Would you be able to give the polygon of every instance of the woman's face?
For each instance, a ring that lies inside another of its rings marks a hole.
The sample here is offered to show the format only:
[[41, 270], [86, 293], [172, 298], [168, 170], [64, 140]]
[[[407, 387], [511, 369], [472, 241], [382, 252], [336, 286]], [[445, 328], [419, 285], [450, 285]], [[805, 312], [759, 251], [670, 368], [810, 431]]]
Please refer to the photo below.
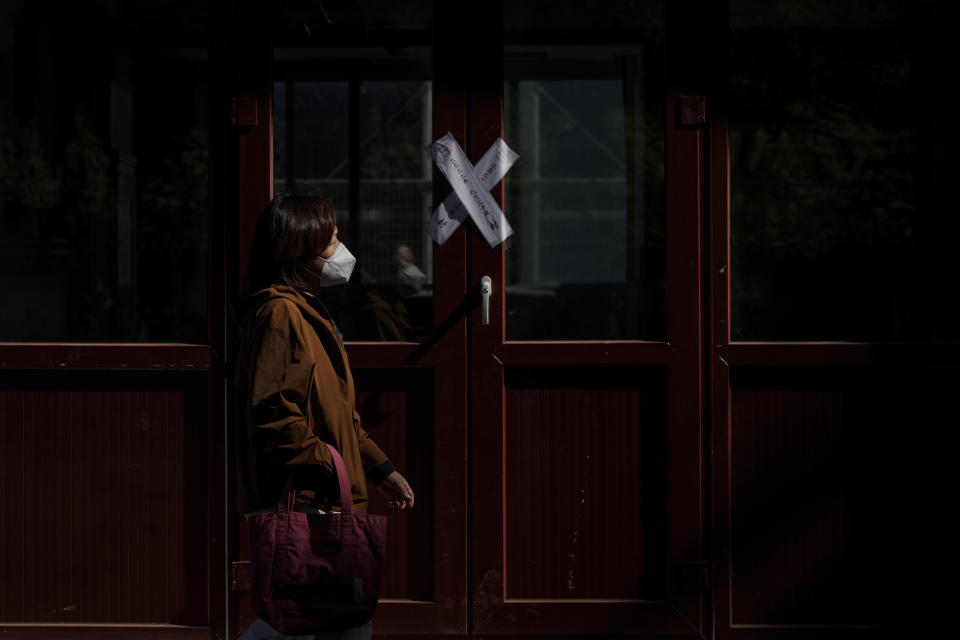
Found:
[[[320, 287], [321, 278], [320, 274], [325, 266], [324, 260], [314, 259], [306, 270], [306, 280], [307, 292], [316, 293]], [[333, 255], [340, 243], [338, 235], [338, 230], [335, 226], [331, 239], [327, 246], [317, 254], [318, 258], [330, 259]]]
[[[318, 255], [326, 260], [332, 257], [337, 247], [340, 243], [338, 235], [338, 228], [335, 226], [330, 242]], [[324, 263], [320, 262], [321, 266]]]

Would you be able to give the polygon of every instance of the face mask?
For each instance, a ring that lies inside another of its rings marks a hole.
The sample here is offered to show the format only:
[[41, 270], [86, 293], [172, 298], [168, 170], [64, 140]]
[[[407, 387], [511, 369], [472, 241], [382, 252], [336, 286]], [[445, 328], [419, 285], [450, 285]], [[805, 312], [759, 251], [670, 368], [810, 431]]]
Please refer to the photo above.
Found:
[[318, 275], [318, 286], [325, 287], [346, 284], [350, 278], [353, 270], [356, 263], [356, 259], [350, 252], [343, 243], [340, 243], [331, 257], [327, 259], [318, 256], [317, 260], [325, 263]]

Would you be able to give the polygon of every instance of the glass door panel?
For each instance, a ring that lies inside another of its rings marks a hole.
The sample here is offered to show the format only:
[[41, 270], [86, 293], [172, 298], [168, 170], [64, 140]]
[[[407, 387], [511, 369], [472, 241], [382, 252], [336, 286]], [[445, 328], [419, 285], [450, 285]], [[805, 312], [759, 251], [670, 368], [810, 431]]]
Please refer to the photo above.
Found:
[[210, 20], [207, 5], [185, 2], [128, 4], [112, 1], [88, 5], [56, 2], [6, 3], [0, 14], [0, 277], [5, 312], [0, 315], [0, 342], [207, 342], [208, 129], [209, 73], [206, 26]]
[[348, 340], [379, 341], [419, 341], [433, 333], [433, 289], [432, 246], [422, 228], [432, 211], [431, 168], [423, 150], [432, 135], [432, 89], [429, 51], [420, 47], [393, 53], [372, 48], [349, 51], [350, 59], [333, 61], [326, 56], [343, 56], [343, 50], [278, 49], [274, 87], [274, 193], [302, 193], [328, 198], [336, 209], [341, 239], [359, 259], [350, 284], [333, 288], [323, 291], [324, 304], [332, 311]]
[[342, 125], [349, 118], [349, 83], [345, 82], [278, 81], [274, 83], [274, 194], [295, 193], [316, 195], [328, 198], [337, 210], [339, 219], [349, 219], [349, 140], [348, 129]]
[[866, 2], [813, 2], [790, 12], [778, 4], [736, 0], [729, 4], [731, 60], [730, 111], [732, 279], [731, 338], [748, 341], [955, 341], [960, 310], [955, 293], [960, 274], [953, 244], [958, 230], [953, 183], [957, 171], [956, 134], [937, 119], [951, 100], [939, 91], [918, 100], [928, 86], [955, 86], [959, 72], [943, 53], [955, 39], [956, 23], [945, 17], [953, 3], [886, 2], [881, 10]]
[[430, 144], [432, 131], [432, 86], [429, 80], [361, 82], [359, 87], [360, 135], [360, 203], [359, 220], [351, 228], [362, 240], [359, 250], [366, 258], [361, 266], [362, 282], [366, 289], [365, 314], [360, 319], [374, 320], [365, 330], [364, 339], [397, 340], [418, 340], [429, 333], [432, 322], [433, 268], [433, 243], [423, 230], [423, 224], [431, 215], [432, 196], [431, 167], [424, 148]]
[[[515, 232], [504, 245], [491, 248], [472, 227], [470, 242], [470, 433], [473, 599], [473, 631], [478, 634], [703, 637], [706, 633], [703, 597], [677, 588], [673, 578], [700, 555], [702, 430], [700, 397], [702, 271], [697, 267], [702, 233], [701, 131], [677, 125], [673, 107], [678, 95], [665, 96], [662, 2], [606, 4], [584, 12], [580, 3], [554, 2], [548, 7], [513, 4], [503, 7], [503, 42], [473, 42], [466, 142], [469, 159], [476, 164], [499, 132], [520, 157], [493, 196], [503, 195], [505, 214]], [[483, 314], [480, 290], [485, 278], [490, 278], [489, 313]], [[489, 29], [494, 18], [477, 11], [468, 17]], [[503, 75], [489, 63], [497, 54], [503, 55]], [[671, 296], [665, 296], [668, 252]]]
[[[506, 178], [505, 212], [515, 231], [506, 251], [506, 336], [512, 340], [634, 339], [664, 339], [665, 259], [664, 135], [659, 23], [651, 20], [642, 28], [623, 34], [624, 45], [571, 43], [571, 34], [545, 32], [549, 45], [509, 44], [510, 30], [504, 56], [504, 137], [521, 157]], [[530, 34], [519, 32], [517, 42]]]

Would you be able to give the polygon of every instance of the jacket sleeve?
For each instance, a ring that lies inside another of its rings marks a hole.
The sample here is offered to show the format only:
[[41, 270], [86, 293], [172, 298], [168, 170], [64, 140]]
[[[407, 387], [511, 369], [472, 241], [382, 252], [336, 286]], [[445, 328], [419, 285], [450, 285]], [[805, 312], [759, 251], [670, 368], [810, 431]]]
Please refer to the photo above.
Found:
[[359, 414], [354, 410], [353, 415], [354, 427], [357, 435], [360, 454], [363, 461], [368, 479], [377, 486], [396, 469], [385, 454], [362, 427]]
[[328, 449], [313, 431], [303, 411], [313, 370], [313, 362], [289, 310], [283, 302], [268, 308], [256, 331], [251, 349], [248, 411], [251, 418], [251, 436], [253, 448], [270, 462], [287, 465], [321, 465], [327, 473], [333, 474], [333, 463]]

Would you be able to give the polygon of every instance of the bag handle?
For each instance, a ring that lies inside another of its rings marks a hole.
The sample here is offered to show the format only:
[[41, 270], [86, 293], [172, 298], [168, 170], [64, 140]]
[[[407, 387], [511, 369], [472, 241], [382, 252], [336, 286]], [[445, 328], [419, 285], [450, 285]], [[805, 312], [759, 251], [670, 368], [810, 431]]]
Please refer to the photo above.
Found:
[[336, 448], [329, 444], [324, 442], [331, 453], [338, 477], [338, 482], [340, 490], [341, 506], [341, 514], [344, 515], [352, 516], [354, 512], [354, 507], [350, 482], [343, 459]]
[[[349, 478], [342, 458], [337, 449], [328, 443], [324, 442], [331, 454], [337, 475], [340, 494], [341, 515], [350, 517], [354, 514], [354, 506]], [[292, 484], [295, 471], [290, 474], [281, 495], [286, 495], [286, 505], [282, 501], [279, 505], [279, 511], [294, 512], [295, 494]]]

